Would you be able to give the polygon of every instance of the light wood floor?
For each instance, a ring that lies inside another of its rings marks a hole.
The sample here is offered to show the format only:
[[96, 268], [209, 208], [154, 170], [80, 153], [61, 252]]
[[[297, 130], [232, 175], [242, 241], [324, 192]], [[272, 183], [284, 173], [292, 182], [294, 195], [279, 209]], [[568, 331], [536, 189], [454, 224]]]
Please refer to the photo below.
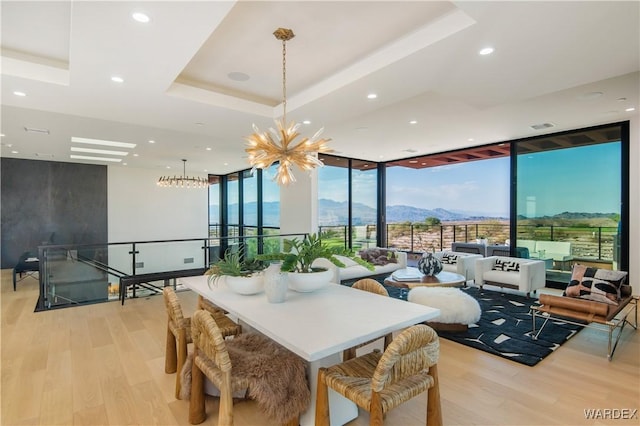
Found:
[[[11, 271], [3, 269], [1, 279], [1, 425], [156, 425], [188, 424], [188, 402], [173, 399], [174, 375], [164, 374], [165, 311], [162, 296], [128, 300], [123, 307], [117, 302], [34, 313], [38, 292], [36, 279], [28, 278], [19, 283], [17, 292], [12, 292]], [[606, 360], [606, 333], [584, 330], [536, 366], [528, 367], [442, 339], [439, 371], [444, 421], [446, 425], [561, 425], [640, 424], [638, 417], [630, 420], [585, 420], [584, 409], [640, 409], [640, 333], [626, 331], [612, 363]], [[384, 424], [403, 426], [424, 424], [426, 393], [389, 413]], [[268, 424], [252, 401], [235, 404], [236, 425], [260, 426]], [[191, 314], [197, 298], [189, 291], [178, 293], [187, 314]], [[216, 425], [217, 401], [211, 397], [207, 402], [208, 418], [204, 424]], [[368, 425], [368, 415], [362, 412], [350, 425]]]

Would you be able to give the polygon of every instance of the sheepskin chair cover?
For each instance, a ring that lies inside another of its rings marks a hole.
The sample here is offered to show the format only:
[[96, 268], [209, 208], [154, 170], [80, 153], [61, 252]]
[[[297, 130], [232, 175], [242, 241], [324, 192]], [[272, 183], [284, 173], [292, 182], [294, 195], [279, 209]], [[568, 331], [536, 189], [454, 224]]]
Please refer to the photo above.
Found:
[[[232, 366], [232, 375], [248, 377], [249, 383], [248, 396], [257, 401], [261, 411], [274, 422], [283, 424], [306, 411], [310, 403], [310, 391], [306, 375], [305, 362], [300, 358], [282, 346], [262, 335], [255, 333], [244, 333], [225, 341]], [[182, 387], [181, 394], [181, 399], [186, 400], [190, 398], [191, 382], [191, 370], [193, 353], [190, 353], [181, 372]]]

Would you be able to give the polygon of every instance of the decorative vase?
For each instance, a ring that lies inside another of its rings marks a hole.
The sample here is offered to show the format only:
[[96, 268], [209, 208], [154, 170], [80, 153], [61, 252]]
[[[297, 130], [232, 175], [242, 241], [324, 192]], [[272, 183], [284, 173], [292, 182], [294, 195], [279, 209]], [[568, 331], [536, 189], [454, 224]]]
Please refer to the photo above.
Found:
[[264, 290], [269, 303], [281, 303], [285, 301], [288, 287], [288, 280], [287, 273], [281, 271], [281, 264], [275, 263], [269, 266], [264, 272]]
[[441, 261], [431, 253], [424, 253], [421, 258], [418, 262], [418, 268], [420, 272], [427, 276], [433, 276], [441, 272], [443, 268]]
[[261, 273], [256, 273], [252, 275], [245, 277], [225, 276], [225, 281], [228, 287], [234, 292], [238, 294], [247, 295], [251, 295], [256, 294], [262, 292], [264, 287], [263, 274]]
[[333, 275], [333, 271], [329, 270], [323, 270], [323, 271], [304, 273], [289, 273], [289, 288], [297, 292], [312, 292], [328, 286], [332, 279]]

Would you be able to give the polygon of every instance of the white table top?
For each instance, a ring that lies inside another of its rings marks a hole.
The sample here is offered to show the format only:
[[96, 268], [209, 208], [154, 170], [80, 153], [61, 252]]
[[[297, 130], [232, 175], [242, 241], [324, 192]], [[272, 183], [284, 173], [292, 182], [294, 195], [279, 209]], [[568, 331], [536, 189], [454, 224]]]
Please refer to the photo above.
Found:
[[264, 293], [249, 296], [233, 293], [223, 282], [209, 288], [206, 276], [182, 277], [178, 281], [243, 321], [253, 328], [281, 344], [307, 361], [316, 361], [349, 348], [406, 327], [435, 318], [441, 313], [439, 309], [382, 296], [336, 284], [331, 284], [325, 288], [311, 293], [299, 293], [289, 290], [285, 303], [273, 304], [268, 302]]

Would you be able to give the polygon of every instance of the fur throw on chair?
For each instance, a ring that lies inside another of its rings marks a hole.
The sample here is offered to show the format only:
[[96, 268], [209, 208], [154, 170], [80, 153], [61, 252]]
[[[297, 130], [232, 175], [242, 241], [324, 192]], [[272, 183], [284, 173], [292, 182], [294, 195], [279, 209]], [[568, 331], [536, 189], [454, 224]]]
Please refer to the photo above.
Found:
[[[310, 392], [306, 375], [305, 362], [300, 358], [282, 346], [262, 335], [254, 333], [243, 333], [225, 342], [231, 360], [232, 370], [232, 375], [248, 377], [249, 381], [248, 397], [257, 401], [260, 408], [272, 421], [283, 424], [307, 410], [310, 402]], [[181, 399], [189, 399], [191, 387], [191, 374], [192, 356], [190, 352], [181, 372]]]

